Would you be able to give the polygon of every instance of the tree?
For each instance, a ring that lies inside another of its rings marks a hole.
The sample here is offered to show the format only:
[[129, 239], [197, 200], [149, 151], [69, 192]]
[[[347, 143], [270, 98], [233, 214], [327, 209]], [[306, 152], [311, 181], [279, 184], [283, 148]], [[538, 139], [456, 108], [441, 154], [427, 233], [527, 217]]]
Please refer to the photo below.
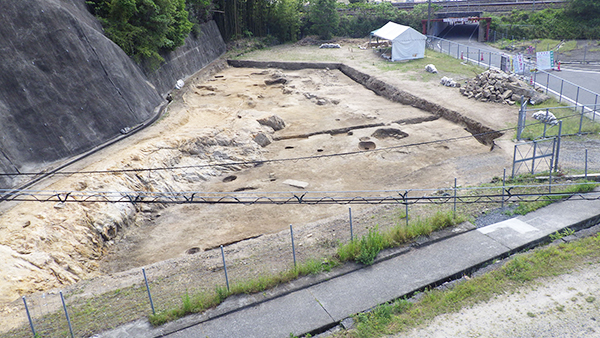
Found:
[[299, 0], [277, 0], [274, 4], [272, 15], [271, 25], [273, 33], [280, 41], [297, 41], [299, 36], [301, 23], [300, 18], [303, 3]]
[[584, 21], [595, 21], [597, 22], [600, 18], [600, 1], [596, 0], [570, 0], [567, 10], [568, 14], [574, 19]]
[[338, 27], [339, 21], [339, 15], [336, 9], [336, 0], [316, 0], [311, 2], [309, 10], [309, 21], [311, 24], [311, 29], [314, 33], [319, 35], [320, 38], [326, 40], [330, 39]]
[[193, 25], [188, 18], [188, 13], [185, 9], [185, 0], [91, 0], [87, 2], [91, 10], [101, 21], [105, 29], [106, 35], [136, 61], [145, 65], [151, 69], [155, 69], [164, 59], [160, 56], [160, 51], [170, 51], [183, 44]]

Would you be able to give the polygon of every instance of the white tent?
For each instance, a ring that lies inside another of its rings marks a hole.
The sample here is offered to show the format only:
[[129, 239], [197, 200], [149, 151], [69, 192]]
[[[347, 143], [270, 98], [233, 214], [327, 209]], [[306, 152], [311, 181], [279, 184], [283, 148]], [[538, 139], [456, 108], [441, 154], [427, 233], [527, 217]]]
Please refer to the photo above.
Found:
[[392, 52], [391, 61], [397, 61], [423, 58], [424, 56], [426, 40], [426, 36], [407, 26], [400, 25], [392, 22], [389, 22], [379, 29], [371, 32], [371, 35], [384, 39], [392, 41]]

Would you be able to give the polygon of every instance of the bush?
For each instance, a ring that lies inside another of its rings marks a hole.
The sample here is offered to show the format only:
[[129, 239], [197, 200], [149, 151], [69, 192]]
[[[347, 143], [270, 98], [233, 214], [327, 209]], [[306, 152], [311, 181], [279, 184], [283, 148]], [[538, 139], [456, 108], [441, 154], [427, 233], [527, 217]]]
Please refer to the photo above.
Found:
[[170, 51], [183, 44], [193, 25], [188, 18], [188, 13], [185, 9], [185, 0], [89, 0], [87, 2], [93, 14], [97, 16], [102, 23], [107, 36], [120, 47], [137, 62], [151, 69], [155, 68], [164, 60], [159, 52]]

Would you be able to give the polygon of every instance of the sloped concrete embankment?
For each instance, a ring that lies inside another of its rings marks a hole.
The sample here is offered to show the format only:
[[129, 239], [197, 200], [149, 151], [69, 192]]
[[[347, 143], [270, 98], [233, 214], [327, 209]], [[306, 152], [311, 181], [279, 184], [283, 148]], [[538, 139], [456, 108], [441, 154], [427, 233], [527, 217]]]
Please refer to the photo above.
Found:
[[[33, 0], [29, 1], [0, 1], [0, 35], [3, 39], [0, 69], [0, 150], [0, 173], [36, 172], [55, 168], [68, 159], [80, 155], [121, 135], [121, 130], [129, 130], [151, 120], [158, 112], [155, 108], [165, 101], [160, 97], [174, 86], [176, 80], [190, 76], [224, 53], [225, 45], [214, 22], [204, 24], [200, 36], [186, 39], [186, 45], [171, 53], [164, 55], [166, 62], [157, 70], [146, 74], [116, 45], [106, 37], [100, 24], [88, 11], [84, 0]], [[12, 176], [0, 176], [0, 188], [12, 188], [29, 181], [32, 177]]]
[[347, 76], [357, 82], [379, 95], [387, 98], [392, 101], [418, 108], [453, 122], [464, 126], [467, 131], [474, 135], [479, 142], [490, 146], [494, 140], [503, 134], [485, 126], [479, 122], [462, 115], [460, 113], [401, 90], [396, 87], [374, 77], [341, 63], [321, 63], [299, 62], [282, 62], [239, 60], [228, 60], [229, 65], [235, 67], [264, 68], [277, 68], [289, 70], [295, 70], [307, 68], [320, 69], [338, 69]]

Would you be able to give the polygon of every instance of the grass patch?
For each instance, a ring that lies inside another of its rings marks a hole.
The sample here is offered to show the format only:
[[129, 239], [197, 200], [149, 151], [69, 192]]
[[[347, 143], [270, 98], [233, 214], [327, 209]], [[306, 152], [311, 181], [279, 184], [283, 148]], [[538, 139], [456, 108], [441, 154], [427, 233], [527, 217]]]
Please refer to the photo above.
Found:
[[[437, 289], [425, 291], [420, 300], [413, 303], [403, 299], [377, 307], [372, 312], [355, 315], [357, 325], [355, 329], [339, 333], [334, 337], [359, 337], [363, 338], [378, 337], [405, 332], [420, 325], [425, 325], [441, 314], [454, 313], [501, 295], [517, 292], [519, 288], [526, 286], [533, 281], [542, 278], [552, 277], [567, 273], [586, 262], [597, 262], [600, 257], [600, 235], [569, 243], [540, 248], [513, 257], [499, 269], [456, 285], [454, 288], [442, 291]], [[564, 312], [564, 306], [559, 305], [556, 310]], [[585, 301], [592, 302], [596, 300], [589, 297]], [[535, 317], [534, 313], [526, 313], [530, 317]]]
[[446, 75], [463, 75], [467, 77], [473, 77], [481, 73], [482, 69], [476, 65], [466, 64], [462, 64], [460, 60], [448, 55], [427, 49], [425, 57], [421, 59], [411, 60], [404, 62], [393, 62], [381, 60], [381, 61], [375, 64], [377, 68], [383, 71], [418, 72], [415, 76], [415, 80], [425, 81], [429, 81], [433, 79], [438, 79], [442, 77], [442, 75], [429, 73], [424, 71], [426, 64], [434, 64], [440, 73], [444, 73]]
[[[540, 111], [545, 111], [546, 109], [562, 121], [562, 135], [574, 135], [579, 133], [581, 124], [581, 132], [596, 134], [600, 132], [600, 124], [593, 121], [585, 115], [581, 119], [581, 108], [576, 111], [569, 107], [564, 106], [564, 104], [558, 102], [553, 97], [542, 104], [528, 108], [538, 109]], [[543, 137], [544, 133], [544, 123], [538, 121], [528, 117], [527, 123], [521, 135], [523, 139], [527, 139], [531, 140]], [[545, 137], [558, 136], [558, 125], [546, 125]]]
[[[554, 196], [546, 196], [541, 200], [530, 202], [522, 202], [514, 209], [507, 214], [511, 215], [524, 215], [548, 205], [552, 203], [563, 199], [566, 196], [556, 195]], [[564, 194], [573, 194], [589, 192], [599, 185], [598, 183], [582, 180], [576, 184], [572, 184], [564, 186], [556, 185], [558, 186], [553, 186], [553, 192]], [[529, 188], [532, 189], [543, 189], [549, 186], [540, 186], [540, 188]]]
[[467, 218], [462, 215], [456, 215], [452, 212], [437, 212], [433, 216], [423, 219], [419, 218], [414, 221], [410, 221], [408, 225], [402, 224], [398, 224], [384, 232], [380, 232], [378, 228], [370, 229], [368, 233], [361, 238], [339, 245], [337, 254], [341, 262], [348, 261], [353, 261], [363, 264], [368, 265], [372, 264], [378, 253], [384, 249], [401, 245], [409, 242], [420, 236], [426, 236], [435, 231], [443, 229], [464, 222]]

